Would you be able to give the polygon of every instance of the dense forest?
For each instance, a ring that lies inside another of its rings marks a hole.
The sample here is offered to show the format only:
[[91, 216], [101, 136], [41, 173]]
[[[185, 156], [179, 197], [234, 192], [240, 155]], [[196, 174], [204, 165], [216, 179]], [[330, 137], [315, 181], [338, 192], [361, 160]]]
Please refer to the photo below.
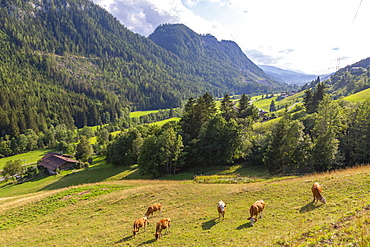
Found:
[[[0, 87], [2, 91], [0, 98], [0, 137], [7, 138], [18, 137], [30, 129], [36, 133], [46, 132], [51, 128], [63, 124], [69, 129], [105, 124], [115, 121], [127, 122], [128, 112], [140, 109], [166, 109], [178, 107], [189, 97], [195, 97], [209, 91], [213, 96], [221, 96], [226, 93], [265, 93], [282, 89], [283, 85], [275, 83], [245, 57], [238, 46], [234, 42], [232, 50], [251, 65], [242, 68], [234, 62], [226, 60], [221, 62], [225, 56], [225, 52], [217, 46], [210, 52], [195, 64], [184, 58], [155, 44], [152, 40], [130, 31], [104, 9], [87, 0], [14, 0], [0, 0]], [[212, 60], [218, 61], [216, 68], [206, 63]], [[252, 79], [251, 74], [258, 70], [258, 80]], [[194, 53], [188, 46], [181, 54]], [[194, 35], [194, 43], [200, 42], [199, 35]], [[221, 74], [217, 71], [224, 66]], [[180, 40], [185, 37], [177, 36]]]
[[350, 103], [344, 100], [333, 100], [326, 91], [325, 83], [319, 83], [313, 88], [305, 91], [304, 104], [296, 106], [293, 110], [284, 113], [268, 132], [262, 133], [254, 132], [253, 123], [258, 117], [258, 110], [252, 105], [248, 104], [249, 98], [245, 95], [235, 104], [226, 93], [223, 99], [220, 108], [216, 109], [213, 97], [208, 94], [203, 95], [197, 99], [192, 98], [188, 99], [183, 115], [179, 123], [173, 122], [160, 127], [147, 127], [142, 126], [126, 130], [109, 144], [106, 155], [107, 161], [113, 164], [130, 166], [137, 163], [141, 174], [156, 177], [169, 173], [173, 173], [217, 166], [227, 166], [236, 162], [241, 162], [247, 165], [266, 167], [271, 174], [299, 174], [325, 171], [370, 163], [370, 100], [356, 104]]

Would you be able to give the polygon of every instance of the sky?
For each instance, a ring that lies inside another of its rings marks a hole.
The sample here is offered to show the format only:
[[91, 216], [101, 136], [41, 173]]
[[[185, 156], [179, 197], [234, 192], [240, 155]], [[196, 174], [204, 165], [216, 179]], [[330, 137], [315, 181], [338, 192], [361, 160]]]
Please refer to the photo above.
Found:
[[230, 0], [92, 0], [97, 4], [106, 9], [131, 31], [146, 36], [152, 33], [158, 25], [168, 23], [183, 23], [198, 34], [211, 34], [219, 40], [231, 40], [236, 42], [247, 56], [257, 65], [269, 65], [284, 69], [303, 72], [309, 74], [319, 75], [329, 73], [370, 56], [370, 0]]

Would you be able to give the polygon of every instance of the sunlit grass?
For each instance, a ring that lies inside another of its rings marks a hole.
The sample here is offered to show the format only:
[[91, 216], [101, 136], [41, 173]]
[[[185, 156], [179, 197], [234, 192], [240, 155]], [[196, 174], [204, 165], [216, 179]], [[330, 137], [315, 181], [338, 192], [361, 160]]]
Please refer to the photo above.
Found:
[[270, 105], [272, 100], [276, 101], [277, 97], [278, 96], [273, 96], [275, 97], [267, 98], [262, 98], [256, 101], [253, 101], [253, 105], [260, 109], [267, 111], [269, 111]]
[[253, 124], [253, 129], [255, 133], [257, 133], [261, 134], [266, 132], [272, 129], [275, 124], [282, 118], [280, 117], [278, 117], [265, 122], [257, 122]]
[[302, 102], [303, 101], [304, 91], [303, 91], [287, 97], [277, 101], [279, 94], [275, 94], [274, 97], [266, 98], [262, 98], [262, 96], [256, 96], [252, 97], [253, 103], [256, 107], [266, 111], [270, 111], [270, 106], [272, 99], [273, 101], [274, 99], [276, 108], [285, 108], [286, 105], [288, 108], [298, 102]]
[[[370, 166], [281, 180], [235, 184], [201, 184], [191, 181], [137, 180], [123, 180], [90, 184], [64, 189], [60, 191], [45, 191], [43, 195], [39, 193], [36, 197], [24, 197], [1, 205], [7, 210], [0, 210], [0, 246], [67, 246], [98, 246], [216, 246], [221, 243], [225, 246], [368, 246], [370, 227], [368, 213], [364, 209], [370, 202], [369, 186]], [[141, 231], [136, 238], [132, 238], [132, 225], [134, 220], [143, 216], [148, 206], [156, 202], [162, 202], [164, 211], [149, 218], [150, 223], [146, 232]], [[266, 203], [264, 217], [251, 226], [248, 219], [249, 215], [248, 211], [251, 203], [262, 198]], [[154, 239], [155, 223], [166, 216], [172, 219], [171, 232], [158, 241]], [[310, 188], [317, 180], [323, 187], [323, 194], [327, 200], [327, 204], [313, 203]], [[219, 200], [227, 202], [225, 220], [219, 220], [216, 205]], [[238, 171], [238, 167], [230, 167], [226, 173]]]
[[3, 158], [0, 159], [0, 170], [3, 169], [3, 168], [6, 163], [7, 162], [11, 160], [21, 160], [23, 165], [26, 164], [34, 163], [41, 159], [43, 156], [50, 152], [54, 152], [57, 150], [53, 149], [38, 149], [40, 150], [36, 150], [25, 153], [7, 157]]
[[151, 125], [163, 126], [166, 122], [167, 123], [173, 121], [178, 121], [181, 119], [178, 117], [174, 117], [160, 121], [148, 124]]
[[365, 100], [370, 98], [370, 88], [365, 90], [364, 90], [354, 94], [350, 95], [346, 97], [344, 97], [345, 100], [356, 103], [357, 102], [361, 102], [365, 101]]
[[146, 115], [153, 113], [156, 113], [160, 111], [158, 110], [150, 110], [146, 111], [140, 111], [130, 112], [130, 118], [140, 117]]

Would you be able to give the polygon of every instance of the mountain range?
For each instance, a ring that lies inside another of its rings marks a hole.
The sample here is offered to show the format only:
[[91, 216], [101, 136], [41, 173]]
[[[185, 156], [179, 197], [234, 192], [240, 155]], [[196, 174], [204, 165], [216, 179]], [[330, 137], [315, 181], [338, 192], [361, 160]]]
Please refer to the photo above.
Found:
[[288, 70], [283, 69], [268, 65], [258, 65], [259, 67], [263, 69], [266, 74], [275, 80], [289, 84], [295, 84], [297, 85], [304, 84], [316, 79], [318, 76], [322, 79], [320, 80], [325, 80], [329, 78], [331, 74], [319, 75], [308, 74], [300, 72]]
[[42, 130], [48, 126], [63, 123], [70, 127], [80, 127], [108, 123], [116, 119], [127, 116], [129, 111], [177, 107], [190, 97], [196, 97], [207, 92], [214, 96], [219, 97], [225, 94], [250, 94], [267, 93], [286, 89], [287, 85], [274, 80], [267, 75], [246, 56], [234, 41], [219, 41], [211, 35], [199, 35], [184, 25], [161, 25], [148, 38], [132, 32], [104, 9], [88, 0], [0, 0], [0, 6], [0, 86], [2, 90], [0, 97], [0, 136], [11, 135], [18, 135], [27, 129]]
[[[272, 80], [265, 74], [263, 70], [256, 65], [246, 56], [235, 42], [225, 40], [219, 41], [213, 36], [209, 34], [205, 35], [199, 35], [183, 24], [164, 24], [159, 27], [148, 37], [158, 45], [178, 56], [184, 61], [194, 66], [196, 70], [195, 73], [200, 75], [214, 85], [221, 88], [225, 85], [233, 91], [240, 92], [248, 88], [258, 87], [259, 84], [275, 87], [284, 85]], [[215, 72], [217, 80], [214, 77]]]

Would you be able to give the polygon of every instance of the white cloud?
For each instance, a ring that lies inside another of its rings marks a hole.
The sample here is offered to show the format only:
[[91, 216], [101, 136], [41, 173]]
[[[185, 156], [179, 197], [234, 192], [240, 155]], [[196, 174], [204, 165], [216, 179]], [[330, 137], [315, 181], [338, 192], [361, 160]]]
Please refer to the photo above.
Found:
[[347, 1], [343, 0], [313, 0], [307, 1], [285, 0], [146, 0], [93, 0], [98, 4], [104, 7], [115, 16], [127, 27], [134, 32], [147, 36], [159, 25], [165, 23], [183, 23], [196, 32], [202, 34], [210, 33], [219, 39], [234, 40], [254, 62], [277, 66], [287, 69], [299, 70], [309, 73], [322, 73], [335, 67], [331, 65], [340, 57], [349, 57], [342, 60], [342, 66], [358, 61], [370, 55], [370, 33], [366, 24], [370, 22], [370, 16], [365, 11], [370, 8], [370, 1], [363, 1], [359, 9], [360, 0]]
[[95, 0], [96, 3], [105, 8], [113, 15], [119, 19], [122, 24], [123, 24], [132, 31], [147, 36], [154, 31], [155, 28], [161, 24], [168, 23], [183, 23], [186, 25], [195, 25], [195, 23], [207, 23], [207, 21], [200, 17], [193, 14], [193, 12], [184, 6], [180, 0], [167, 0], [163, 1], [153, 0], [138, 0], [134, 1], [130, 0]]

